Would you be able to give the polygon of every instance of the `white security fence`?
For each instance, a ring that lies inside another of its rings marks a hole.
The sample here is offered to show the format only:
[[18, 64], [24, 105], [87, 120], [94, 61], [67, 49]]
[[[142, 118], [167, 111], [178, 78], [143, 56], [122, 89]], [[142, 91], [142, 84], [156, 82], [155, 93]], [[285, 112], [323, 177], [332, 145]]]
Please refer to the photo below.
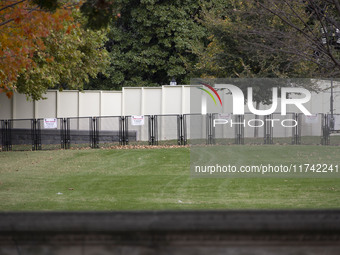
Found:
[[[43, 148], [58, 147], [67, 148], [71, 145], [79, 145], [83, 144], [94, 147], [105, 144], [125, 144], [129, 142], [146, 142], [150, 144], [165, 143], [173, 144], [202, 143], [240, 144], [244, 143], [251, 144], [291, 143], [296, 144], [337, 144], [337, 138], [326, 129], [340, 130], [340, 101], [337, 97], [339, 93], [339, 88], [334, 89], [334, 113], [336, 128], [330, 126], [330, 92], [326, 89], [320, 94], [312, 93], [312, 100], [304, 105], [315, 117], [308, 117], [299, 113], [297, 108], [289, 105], [287, 109], [290, 113], [286, 116], [280, 116], [280, 101], [276, 112], [268, 116], [257, 116], [251, 113], [247, 113], [243, 116], [232, 115], [233, 103], [233, 96], [229, 93], [219, 91], [224, 105], [215, 105], [212, 99], [204, 92], [188, 85], [175, 86], [124, 88], [120, 91], [48, 91], [44, 100], [34, 102], [26, 100], [24, 95], [16, 94], [9, 100], [4, 94], [0, 94], [0, 115], [1, 129], [0, 140], [4, 149], [27, 148], [39, 149], [43, 143]], [[266, 119], [284, 120], [285, 118], [296, 119], [299, 124], [297, 128], [287, 128], [280, 125], [273, 127], [269, 125]], [[252, 123], [244, 127], [240, 125], [229, 128], [222, 126], [213, 127], [213, 121], [218, 118], [224, 118], [239, 122]], [[56, 126], [53, 130], [45, 129], [44, 122], [48, 118], [57, 120]], [[135, 125], [131, 123], [133, 116], [144, 116], [144, 125]], [[266, 124], [255, 128], [251, 126], [262, 122]], [[191, 100], [192, 93], [197, 94], [196, 100]], [[261, 105], [259, 109], [266, 109], [269, 107]], [[245, 113], [250, 111], [245, 104]]]
[[122, 91], [68, 91], [66, 90], [61, 92], [54, 90], [48, 91], [45, 96], [46, 100], [34, 101], [27, 101], [25, 95], [15, 93], [11, 99], [8, 99], [4, 93], [0, 94], [0, 119], [19, 119], [42, 118], [58, 118], [79, 117], [102, 116], [148, 115], [161, 114], [184, 114], [190, 112], [190, 86], [163, 86], [161, 87], [153, 87], [145, 88], [141, 87], [135, 88], [123, 88]]
[[[69, 91], [65, 90], [61, 92], [54, 90], [48, 91], [45, 95], [46, 100], [34, 101], [27, 101], [25, 95], [15, 93], [11, 99], [8, 99], [4, 93], [0, 93], [0, 119], [64, 118], [75, 117], [108, 116], [145, 115], [183, 114], [204, 113], [201, 108], [202, 102], [206, 102], [208, 106], [208, 112], [219, 112], [230, 113], [232, 110], [232, 103], [233, 101], [231, 93], [219, 92], [223, 102], [223, 108], [216, 107], [211, 99], [206, 93], [195, 89], [189, 85], [182, 85], [178, 86], [144, 87], [133, 87], [123, 88], [122, 91]], [[321, 93], [312, 93], [312, 100], [304, 105], [313, 113], [330, 113], [330, 92], [328, 87]], [[334, 113], [340, 113], [340, 87], [334, 88]], [[200, 93], [201, 101], [190, 102], [191, 92]], [[298, 112], [297, 108], [288, 107], [287, 111], [292, 112]], [[245, 112], [249, 112], [247, 105], [245, 105]], [[266, 106], [261, 106], [261, 109], [266, 109]], [[277, 112], [281, 111], [278, 106]]]
[[[133, 144], [146, 145], [188, 145], [217, 144], [221, 145], [240, 144], [277, 144], [340, 145], [340, 136], [330, 135], [338, 130], [331, 126], [330, 115], [320, 114], [306, 118], [302, 113], [290, 113], [286, 115], [290, 123], [295, 121], [296, 125], [288, 124], [283, 127], [280, 121], [281, 115], [275, 114], [264, 116], [257, 116], [247, 113], [243, 115], [223, 115], [216, 113], [210, 113], [205, 115], [199, 114], [126, 116], [98, 117], [81, 117], [44, 119], [0, 120], [0, 137], [2, 150], [30, 150], [53, 149], [68, 149], [72, 147], [89, 147], [94, 148]], [[336, 119], [340, 119], [340, 115], [333, 115]]]

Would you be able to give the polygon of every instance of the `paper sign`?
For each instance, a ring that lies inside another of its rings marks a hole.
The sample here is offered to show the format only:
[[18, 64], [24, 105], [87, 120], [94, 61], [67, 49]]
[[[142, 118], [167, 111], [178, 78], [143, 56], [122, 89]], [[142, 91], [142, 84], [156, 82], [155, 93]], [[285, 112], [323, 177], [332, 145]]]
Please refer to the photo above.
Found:
[[340, 115], [333, 115], [334, 119], [334, 130], [339, 131], [340, 129]]
[[131, 116], [131, 125], [135, 126], [139, 126], [144, 125], [144, 116], [139, 116], [133, 115], [135, 116]]
[[228, 113], [226, 113], [220, 114], [222, 113], [218, 114], [218, 119], [232, 120], [232, 114]]
[[56, 118], [45, 118], [44, 121], [44, 128], [47, 129], [57, 129], [57, 125], [58, 123]]
[[310, 115], [306, 115], [305, 118], [305, 123], [310, 124], [315, 124], [319, 122], [318, 114], [314, 114]]

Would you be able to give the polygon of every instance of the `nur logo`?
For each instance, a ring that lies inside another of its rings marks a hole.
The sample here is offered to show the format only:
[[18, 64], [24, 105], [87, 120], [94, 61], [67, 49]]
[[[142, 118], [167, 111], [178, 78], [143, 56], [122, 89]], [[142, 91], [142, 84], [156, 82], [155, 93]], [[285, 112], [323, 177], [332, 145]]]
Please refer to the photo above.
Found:
[[[203, 83], [200, 84], [210, 89], [217, 97], [218, 98], [221, 105], [222, 106], [223, 106], [222, 103], [222, 101], [219, 95], [215, 89], [211, 86], [207, 84]], [[207, 93], [213, 100], [215, 104], [216, 106], [217, 104], [217, 103], [212, 93], [206, 89], [200, 87], [196, 87], [199, 89]]]
[[[289, 87], [282, 87], [280, 93], [281, 91], [281, 99], [280, 97], [281, 105], [281, 115], [287, 115], [287, 105], [294, 105], [303, 113], [307, 116], [312, 114], [305, 108], [303, 104], [309, 102], [311, 98], [311, 94], [308, 90], [303, 88]], [[265, 110], [255, 109], [253, 102], [253, 91], [252, 87], [247, 87], [247, 104], [250, 112], [256, 115], [269, 115], [275, 112], [278, 107], [278, 88], [274, 87], [272, 89], [272, 104], [270, 108]], [[220, 88], [228, 89], [232, 95], [233, 101], [233, 115], [244, 115], [245, 98], [242, 90], [234, 85], [226, 84], [217, 84]], [[214, 88], [207, 84], [201, 83], [203, 85], [213, 91], [218, 98], [222, 107], [222, 102], [220, 97], [217, 92]], [[215, 99], [211, 93], [211, 92], [204, 88], [198, 87], [200, 89], [208, 93], [215, 103], [215, 105], [217, 104]], [[299, 98], [290, 98], [290, 94], [299, 94], [303, 96]], [[206, 104], [204, 103], [204, 107], [204, 112], [206, 112]]]

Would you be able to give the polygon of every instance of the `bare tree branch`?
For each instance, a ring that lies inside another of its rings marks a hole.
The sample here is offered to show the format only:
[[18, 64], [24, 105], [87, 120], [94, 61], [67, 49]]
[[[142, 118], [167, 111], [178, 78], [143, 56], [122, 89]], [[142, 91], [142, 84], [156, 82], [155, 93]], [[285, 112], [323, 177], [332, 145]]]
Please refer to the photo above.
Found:
[[8, 8], [14, 7], [14, 6], [23, 2], [28, 1], [26, 0], [22, 0], [17, 2], [16, 2], [12, 4], [6, 6], [0, 9], [0, 11], [2, 11]]
[[[324, 7], [312, 0], [307, 1], [313, 11], [316, 20], [324, 33], [325, 37], [324, 38], [325, 42], [322, 42], [321, 38], [315, 33], [295, 9], [292, 3], [285, 0], [281, 0], [281, 4], [283, 1], [289, 8], [290, 13], [282, 9], [278, 9], [279, 6], [275, 4], [276, 0], [271, 0], [268, 5], [260, 1], [256, 1], [261, 8], [271, 14], [278, 18], [287, 25], [303, 36], [310, 44], [309, 46], [312, 50], [313, 47], [319, 54], [326, 55], [333, 63], [340, 70], [340, 61], [338, 55], [334, 54], [334, 46], [332, 46], [334, 42], [334, 38], [328, 36], [327, 31], [331, 30], [330, 23], [334, 28], [339, 28], [337, 21], [332, 17], [331, 11], [327, 10], [332, 7], [340, 13], [340, 4], [338, 0], [329, 1], [327, 9], [323, 9]], [[308, 30], [302, 29], [298, 24], [294, 22], [290, 19], [290, 15], [296, 19], [298, 19], [302, 26]], [[301, 57], [301, 53], [297, 48], [296, 51], [291, 53]], [[282, 48], [276, 47], [276, 46], [281, 44], [277, 43], [274, 50], [278, 50], [282, 51]], [[324, 14], [329, 11], [329, 16]], [[328, 6], [331, 4], [332, 6]]]
[[1, 23], [0, 22], [0, 26], [3, 26], [13, 21], [14, 21], [14, 19], [10, 19], [8, 20]]

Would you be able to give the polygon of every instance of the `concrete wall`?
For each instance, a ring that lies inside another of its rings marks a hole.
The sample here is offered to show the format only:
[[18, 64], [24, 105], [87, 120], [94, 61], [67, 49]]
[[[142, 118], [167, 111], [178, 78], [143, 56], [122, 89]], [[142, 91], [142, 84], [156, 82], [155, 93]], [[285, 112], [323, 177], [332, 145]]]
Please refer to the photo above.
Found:
[[[13, 99], [8, 99], [4, 94], [0, 94], [0, 119], [15, 119], [48, 118], [83, 117], [100, 116], [146, 115], [165, 114], [175, 114], [202, 113], [201, 102], [190, 105], [190, 100], [192, 91], [190, 85], [181, 85], [179, 86], [145, 87], [127, 87], [122, 89], [122, 91], [61, 91], [51, 90], [46, 93], [46, 100], [42, 100], [35, 102], [27, 101], [25, 96], [20, 94], [14, 94]], [[329, 85], [326, 81], [323, 85], [324, 91], [318, 94], [313, 93], [312, 100], [304, 105], [312, 113], [330, 113], [330, 92]], [[232, 106], [232, 96], [225, 93], [220, 93], [223, 103], [223, 109], [217, 108], [209, 96], [204, 92], [198, 91], [195, 93], [200, 93], [201, 101], [207, 101], [207, 112], [231, 112]], [[340, 85], [334, 84], [334, 107], [335, 113], [340, 113]], [[288, 106], [288, 111], [296, 112], [299, 110], [294, 107]], [[261, 106], [261, 109], [265, 109], [269, 106]], [[245, 112], [249, 111], [247, 106], [245, 106]], [[280, 112], [280, 102], [277, 111]]]
[[161, 86], [163, 87], [137, 88], [123, 88], [122, 91], [68, 91], [66, 90], [61, 92], [54, 90], [48, 91], [44, 97], [47, 99], [34, 102], [26, 100], [25, 95], [15, 93], [13, 97], [9, 100], [4, 94], [0, 94], [0, 119], [19, 119], [42, 118], [90, 117], [93, 116], [111, 116], [134, 115], [176, 114], [190, 113], [190, 86]]
[[131, 212], [55, 213], [0, 213], [0, 254], [9, 255], [15, 255], [19, 254], [32, 255], [52, 254], [57, 255], [92, 255], [96, 254], [107, 255], [117, 254], [126, 255], [166, 255], [170, 254], [183, 255], [204, 255], [208, 254], [221, 255], [238, 255], [242, 254], [253, 255], [321, 255], [338, 255], [340, 250], [340, 222], [339, 211], [335, 210], [325, 211], [292, 211], [254, 211], [177, 211]]

